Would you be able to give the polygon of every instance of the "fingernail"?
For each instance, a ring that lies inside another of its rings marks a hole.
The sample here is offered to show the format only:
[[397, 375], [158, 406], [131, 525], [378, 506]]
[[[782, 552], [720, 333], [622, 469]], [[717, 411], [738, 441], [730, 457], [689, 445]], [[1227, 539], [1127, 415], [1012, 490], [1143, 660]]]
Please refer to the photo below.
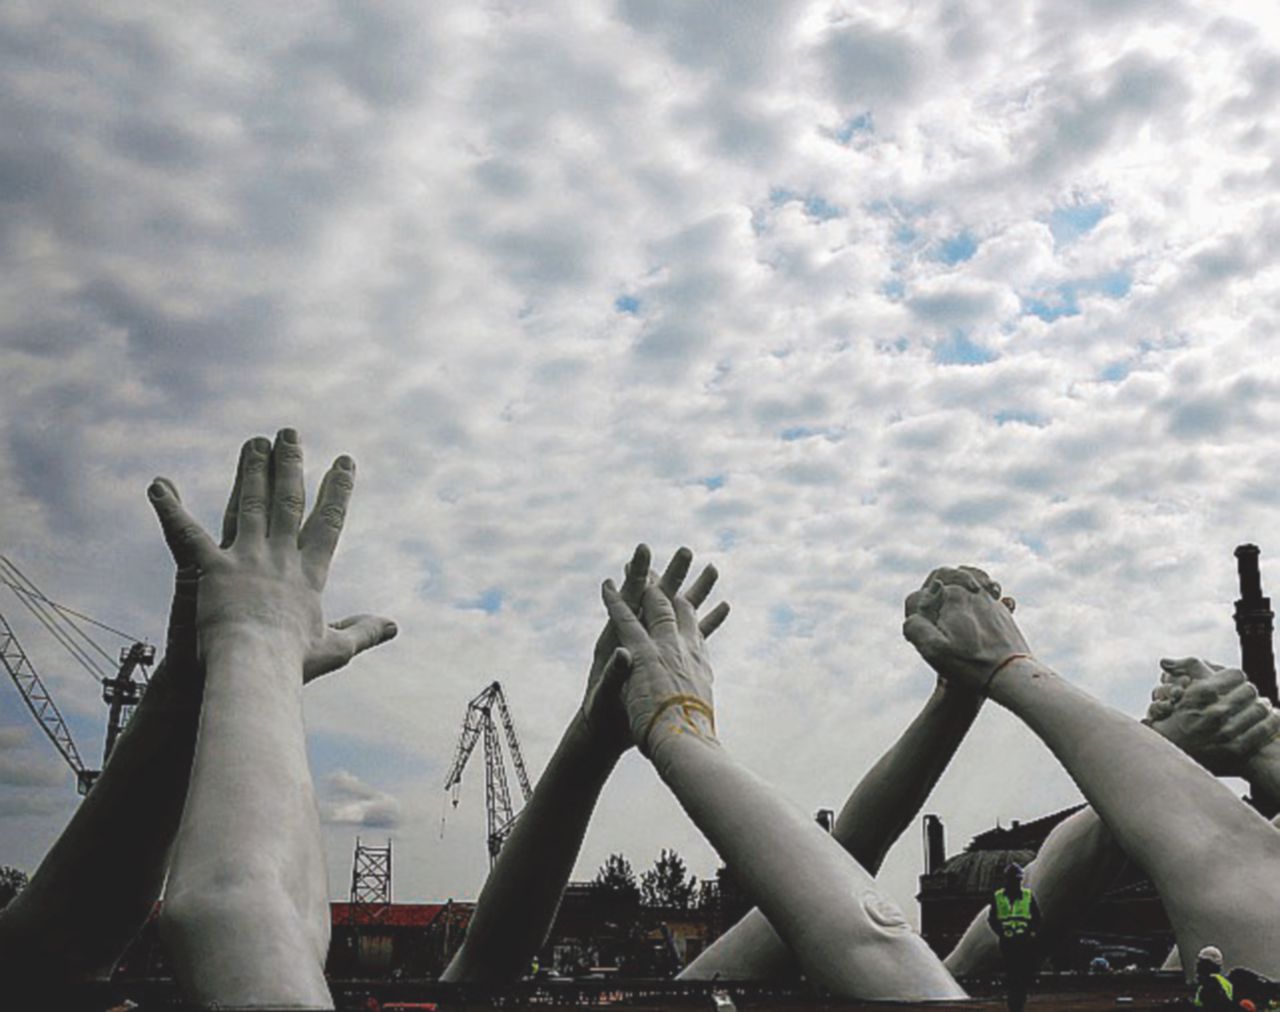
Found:
[[616, 593], [615, 585], [611, 579], [605, 579], [602, 585], [602, 590], [611, 593]]
[[158, 478], [150, 484], [147, 490], [147, 494], [151, 499], [156, 500], [162, 499], [167, 493], [163, 483]]
[[389, 621], [384, 625], [384, 631], [386, 638], [390, 639], [398, 635], [398, 627], [395, 622]]
[[1159, 663], [1161, 667], [1166, 668], [1171, 668], [1175, 665], [1172, 660], [1168, 658], [1162, 658]]
[[252, 446], [255, 451], [264, 454], [270, 453], [271, 448], [271, 444], [269, 440], [264, 437], [255, 437], [252, 441]]
[[355, 462], [350, 456], [342, 455], [335, 460], [335, 466], [340, 469], [351, 472], [355, 470]]
[[283, 442], [296, 445], [299, 441], [297, 431], [292, 428], [282, 428], [278, 434], [278, 438]]

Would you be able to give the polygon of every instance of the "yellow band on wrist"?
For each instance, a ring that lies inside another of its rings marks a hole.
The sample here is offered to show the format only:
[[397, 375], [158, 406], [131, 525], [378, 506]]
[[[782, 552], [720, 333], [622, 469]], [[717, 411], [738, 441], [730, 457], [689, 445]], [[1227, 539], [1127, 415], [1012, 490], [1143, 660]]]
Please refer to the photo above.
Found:
[[678, 694], [667, 697], [660, 701], [646, 728], [643, 740], [647, 743], [649, 738], [662, 715], [669, 709], [673, 707], [680, 707], [686, 718], [691, 721], [693, 713], [700, 713], [709, 721], [713, 734], [715, 730], [715, 722], [714, 713], [710, 705], [697, 696], [686, 694]]

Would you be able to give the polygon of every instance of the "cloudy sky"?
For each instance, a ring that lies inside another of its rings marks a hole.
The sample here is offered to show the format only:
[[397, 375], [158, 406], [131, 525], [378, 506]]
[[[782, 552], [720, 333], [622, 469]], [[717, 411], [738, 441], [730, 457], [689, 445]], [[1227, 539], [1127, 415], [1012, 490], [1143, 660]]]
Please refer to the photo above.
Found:
[[[123, 5], [14, 2], [0, 9], [0, 546], [52, 597], [130, 632], [162, 642], [169, 567], [144, 491], [153, 474], [168, 474], [211, 526], [219, 515], [242, 439], [291, 423], [303, 432], [313, 482], [339, 451], [359, 460], [360, 485], [328, 593], [331, 615], [375, 610], [400, 622], [399, 640], [307, 690], [307, 723], [336, 899], [347, 893], [353, 839], [394, 839], [397, 899], [474, 897], [485, 872], [479, 763], [442, 832], [443, 780], [467, 700], [495, 677], [505, 684], [531, 770], [540, 772], [578, 701], [601, 612], [597, 586], [645, 539], [661, 562], [682, 542], [720, 567], [734, 614], [713, 643], [719, 720], [726, 746], [806, 810], [836, 806], [916, 711], [933, 679], [899, 634], [902, 599], [936, 563], [983, 563], [1013, 592], [1034, 649], [1115, 707], [1140, 714], [1163, 654], [1233, 658], [1234, 545], [1258, 541], [1268, 585], [1280, 592], [1280, 547], [1269, 475], [1280, 474], [1278, 320], [1280, 24], [1272, 5], [1133, 0], [878, 3], [636, 2]], [[956, 849], [978, 830], [1074, 802], [1076, 790], [1036, 740], [1004, 713], [985, 712], [931, 801]], [[0, 686], [0, 861], [32, 869], [77, 802], [70, 776], [10, 688]], [[576, 870], [584, 878], [617, 849], [641, 867], [671, 845], [703, 876], [717, 861], [639, 755], [630, 755], [610, 783]], [[2, 599], [88, 755], [99, 756], [105, 712], [94, 683], [41, 637], [6, 590]], [[909, 911], [922, 857], [917, 826], [886, 865], [889, 887]]]

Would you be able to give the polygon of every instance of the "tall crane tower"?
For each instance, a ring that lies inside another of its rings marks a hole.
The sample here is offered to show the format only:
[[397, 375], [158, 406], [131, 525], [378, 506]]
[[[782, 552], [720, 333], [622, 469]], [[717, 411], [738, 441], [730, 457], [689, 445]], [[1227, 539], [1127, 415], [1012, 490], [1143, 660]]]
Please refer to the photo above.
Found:
[[452, 805], [457, 808], [463, 771], [478, 741], [483, 737], [485, 760], [487, 834], [487, 844], [491, 867], [495, 862], [503, 844], [513, 829], [517, 814], [513, 809], [504, 758], [497, 723], [501, 723], [510, 756], [525, 802], [531, 797], [532, 791], [511, 715], [500, 683], [495, 680], [468, 703], [461, 734], [453, 763], [445, 779], [444, 789], [452, 792]]
[[[103, 755], [104, 765], [146, 686], [148, 670], [155, 659], [155, 647], [50, 599], [8, 558], [0, 554], [0, 583], [8, 587], [20, 602], [87, 673], [99, 683], [109, 712]], [[9, 621], [0, 613], [0, 666], [4, 667], [36, 721], [75, 774], [79, 793], [87, 794], [100, 772], [87, 766], [56, 703]], [[88, 624], [131, 642], [120, 651], [118, 663], [85, 629]]]

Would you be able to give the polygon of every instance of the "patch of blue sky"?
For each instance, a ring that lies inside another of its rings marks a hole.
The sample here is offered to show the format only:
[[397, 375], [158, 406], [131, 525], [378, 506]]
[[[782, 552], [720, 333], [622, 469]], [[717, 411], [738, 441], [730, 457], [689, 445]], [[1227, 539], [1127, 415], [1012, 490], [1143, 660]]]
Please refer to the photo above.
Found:
[[1129, 375], [1132, 369], [1132, 365], [1127, 359], [1109, 364], [1100, 371], [1099, 375], [1099, 379], [1105, 382], [1121, 382]]
[[1124, 269], [1110, 272], [1096, 277], [1060, 283], [1040, 296], [1024, 297], [1021, 302], [1023, 315], [1034, 315], [1048, 323], [1060, 318], [1080, 315], [1079, 296], [1097, 293], [1111, 299], [1124, 298], [1131, 291], [1132, 275]]
[[1109, 205], [1104, 202], [1095, 202], [1055, 208], [1050, 214], [1048, 225], [1056, 245], [1064, 245], [1074, 241], [1092, 230], [1110, 211]]
[[826, 427], [817, 427], [798, 425], [784, 429], [779, 433], [781, 440], [790, 442], [819, 436], [830, 439], [834, 439], [836, 434], [833, 429]]
[[849, 144], [857, 137], [875, 133], [874, 120], [871, 112], [867, 111], [851, 118], [837, 129], [834, 136], [842, 144]]
[[1023, 424], [1035, 427], [1045, 427], [1050, 423], [1046, 417], [1035, 412], [1016, 409], [1002, 409], [994, 413], [993, 417], [997, 424], [1002, 426], [1008, 424]]
[[915, 228], [908, 224], [902, 223], [895, 228], [893, 235], [894, 241], [903, 245], [908, 245], [914, 242], [918, 238], [919, 234]]
[[792, 190], [775, 186], [770, 192], [769, 199], [772, 206], [779, 207], [794, 201], [799, 201], [808, 216], [818, 220], [830, 220], [844, 215], [843, 209], [827, 201], [825, 197], [816, 194], [804, 195]]
[[724, 474], [716, 474], [699, 479], [701, 484], [710, 491], [715, 491], [725, 486], [726, 478]]
[[901, 278], [896, 277], [888, 279], [881, 287], [881, 290], [884, 295], [892, 300], [896, 301], [902, 299], [905, 293], [905, 284]]
[[1018, 536], [1018, 540], [1034, 554], [1038, 556], [1046, 555], [1048, 551], [1047, 545], [1043, 539], [1033, 534], [1024, 533]]
[[782, 637], [789, 636], [794, 629], [796, 621], [796, 613], [789, 605], [781, 604], [769, 608], [769, 623], [773, 634]]
[[504, 593], [500, 588], [492, 587], [483, 591], [475, 598], [458, 602], [456, 607], [461, 610], [479, 610], [491, 615], [500, 611], [504, 602]]
[[736, 531], [732, 529], [724, 529], [718, 532], [716, 540], [717, 550], [724, 552], [729, 551], [735, 547], [738, 542], [738, 535]]
[[641, 304], [639, 299], [630, 295], [622, 295], [616, 299], [614, 305], [616, 310], [621, 313], [632, 315], [638, 314]]
[[329, 773], [342, 769], [352, 772], [376, 789], [389, 790], [396, 782], [417, 779], [424, 776], [434, 776], [434, 770], [443, 765], [429, 753], [423, 754], [363, 737], [322, 730], [307, 730], [307, 748], [311, 766], [318, 779]]
[[972, 258], [977, 250], [978, 244], [975, 238], [966, 230], [956, 235], [946, 239], [939, 243], [932, 253], [932, 258], [948, 265], [952, 265], [966, 261]]
[[1000, 356], [995, 351], [974, 343], [964, 331], [957, 330], [933, 347], [933, 359], [936, 363], [944, 365], [983, 365], [996, 360]]

